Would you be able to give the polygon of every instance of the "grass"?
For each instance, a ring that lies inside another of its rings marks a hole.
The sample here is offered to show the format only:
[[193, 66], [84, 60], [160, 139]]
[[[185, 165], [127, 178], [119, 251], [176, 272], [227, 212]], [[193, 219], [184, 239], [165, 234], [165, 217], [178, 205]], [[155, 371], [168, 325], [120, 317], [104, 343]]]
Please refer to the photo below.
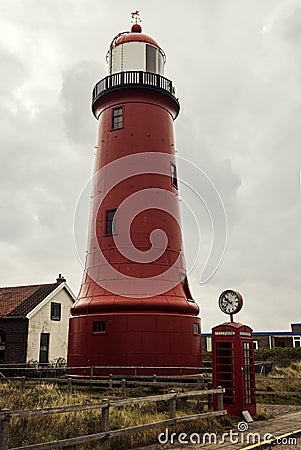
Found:
[[270, 374], [270, 376], [274, 377], [289, 378], [301, 378], [301, 360], [297, 361], [295, 361], [288, 367], [286, 367], [276, 366]]
[[[270, 394], [261, 396], [261, 401], [278, 404], [282, 404], [301, 405], [301, 382], [292, 379], [295, 378], [301, 378], [301, 361], [295, 361], [288, 367], [276, 366], [264, 380], [257, 380], [256, 385], [257, 390], [267, 390]], [[299, 394], [297, 395], [293, 395], [281, 394], [280, 392], [289, 392]], [[288, 378], [285, 380], [282, 378]]]
[[[101, 410], [75, 412], [41, 416], [24, 419], [12, 419], [10, 429], [10, 447], [22, 446], [100, 432]], [[100, 393], [95, 390], [91, 391], [81, 389], [75, 391], [71, 394], [52, 384], [43, 384], [29, 387], [22, 391], [19, 387], [1, 382], [0, 387], [0, 409], [23, 410], [84, 404], [98, 403], [109, 394], [104, 392]], [[141, 424], [160, 421], [168, 418], [168, 403], [160, 401], [156, 403], [145, 403], [123, 407], [111, 407], [110, 412], [110, 429], [124, 428]], [[110, 440], [109, 449], [127, 449], [149, 444], [157, 441], [157, 435], [165, 429], [156, 429], [117, 438]], [[197, 431], [199, 433], [207, 431], [222, 430], [225, 425], [231, 426], [230, 418], [210, 418], [173, 426], [172, 431], [189, 433]], [[178, 405], [177, 416], [199, 413], [197, 400], [190, 399]], [[102, 449], [102, 443], [93, 443], [77, 446], [77, 450]]]
[[[22, 446], [100, 432], [101, 410], [83, 412], [58, 414], [24, 419], [12, 419], [10, 430], [10, 447]], [[0, 384], [0, 409], [23, 410], [84, 404], [99, 403], [103, 398], [120, 396], [119, 390], [103, 391], [99, 389], [76, 388], [70, 393], [54, 384], [29, 385], [23, 391], [16, 385], [4, 383]], [[257, 380], [257, 390], [266, 390], [275, 394], [261, 397], [261, 402], [269, 403], [301, 405], [301, 396], [290, 396], [279, 394], [279, 391], [289, 391], [301, 394], [301, 383], [291, 380], [284, 380], [280, 378], [301, 378], [301, 359], [292, 361], [291, 366], [277, 365], [267, 378], [263, 380]], [[141, 424], [160, 421], [168, 418], [168, 403], [162, 401], [155, 403], [145, 403], [110, 409], [110, 429], [124, 428]], [[233, 423], [229, 416], [220, 418], [202, 419], [177, 425], [171, 428], [171, 432], [179, 433], [184, 432], [188, 434], [196, 432], [201, 434], [205, 432], [222, 431], [227, 427], [231, 427]], [[166, 429], [156, 429], [117, 438], [110, 440], [109, 449], [122, 450], [150, 444], [157, 442], [157, 435]], [[179, 400], [177, 407], [177, 417], [201, 412], [200, 405], [197, 399]], [[128, 397], [135, 397], [159, 393], [145, 387], [127, 390]], [[103, 448], [102, 443], [94, 443], [76, 446], [76, 450], [97, 450]], [[268, 415], [263, 405], [257, 407], [256, 420], [268, 419]]]

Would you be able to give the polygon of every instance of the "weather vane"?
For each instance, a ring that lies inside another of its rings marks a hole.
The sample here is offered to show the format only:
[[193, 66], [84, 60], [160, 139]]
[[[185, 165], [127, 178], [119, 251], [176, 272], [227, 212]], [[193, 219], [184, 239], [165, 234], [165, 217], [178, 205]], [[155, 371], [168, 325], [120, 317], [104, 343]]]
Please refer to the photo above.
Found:
[[138, 24], [136, 23], [141, 22], [140, 11], [138, 10], [133, 12], [132, 11], [131, 16], [132, 18], [131, 23], [135, 23]]

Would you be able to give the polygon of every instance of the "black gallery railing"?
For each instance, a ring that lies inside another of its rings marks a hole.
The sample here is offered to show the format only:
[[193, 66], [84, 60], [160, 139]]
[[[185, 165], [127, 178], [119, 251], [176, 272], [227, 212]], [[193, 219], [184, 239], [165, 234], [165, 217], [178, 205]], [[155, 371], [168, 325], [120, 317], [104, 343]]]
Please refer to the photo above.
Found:
[[175, 89], [172, 83], [172, 81], [158, 74], [140, 71], [123, 71], [125, 72], [120, 72], [107, 76], [101, 80], [97, 83], [93, 90], [92, 99], [93, 103], [99, 97], [106, 92], [110, 90], [115, 89], [126, 86], [131, 87], [148, 87], [157, 89], [165, 92], [169, 94], [175, 98]]

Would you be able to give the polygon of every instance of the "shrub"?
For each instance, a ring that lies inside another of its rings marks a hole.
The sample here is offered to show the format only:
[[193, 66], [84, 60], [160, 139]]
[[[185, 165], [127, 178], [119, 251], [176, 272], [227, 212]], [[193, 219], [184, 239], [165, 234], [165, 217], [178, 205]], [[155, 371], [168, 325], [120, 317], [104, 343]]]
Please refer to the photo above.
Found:
[[265, 348], [255, 350], [255, 361], [269, 361], [274, 362], [276, 366], [282, 367], [286, 367], [290, 366], [294, 362], [301, 361], [301, 348], [275, 348], [271, 349]]

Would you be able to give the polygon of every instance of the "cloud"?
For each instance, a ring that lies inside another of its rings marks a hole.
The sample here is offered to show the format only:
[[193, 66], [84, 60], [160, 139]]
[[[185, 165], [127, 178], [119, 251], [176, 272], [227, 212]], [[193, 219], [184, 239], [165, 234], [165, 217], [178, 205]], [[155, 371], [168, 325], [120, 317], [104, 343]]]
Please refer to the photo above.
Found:
[[[228, 244], [222, 264], [210, 282], [200, 286], [199, 277], [212, 237], [209, 221], [205, 210], [200, 212], [200, 225], [204, 253], [190, 276], [191, 288], [202, 309], [203, 329], [208, 330], [224, 318], [217, 308], [217, 297], [223, 289], [230, 288], [240, 290], [247, 301], [239, 318], [257, 329], [288, 329], [299, 304], [300, 290], [300, 175], [300, 72], [300, 27], [301, 9], [297, 0], [222, 2], [214, 0], [187, 4], [178, 0], [167, 6], [155, 0], [152, 4], [141, 0], [143, 30], [158, 40], [167, 55], [166, 76], [174, 80], [181, 103], [181, 112], [175, 123], [176, 146], [179, 155], [198, 165], [214, 182], [224, 202], [228, 220]], [[76, 0], [39, 2], [35, 0], [25, 2], [4, 0], [0, 6], [0, 31], [1, 84], [0, 88], [1, 190], [0, 194], [1, 216], [1, 285], [53, 281], [59, 272], [63, 272], [76, 292], [80, 283], [82, 270], [77, 260], [73, 243], [73, 216], [79, 194], [92, 173], [93, 159], [97, 123], [90, 110], [91, 91], [95, 83], [106, 75], [105, 56], [113, 36], [130, 27], [131, 0], [116, 3], [116, 14], [110, 2]], [[192, 224], [183, 217], [187, 253], [193, 248]], [[201, 210], [188, 191], [182, 191], [197, 209]]]

